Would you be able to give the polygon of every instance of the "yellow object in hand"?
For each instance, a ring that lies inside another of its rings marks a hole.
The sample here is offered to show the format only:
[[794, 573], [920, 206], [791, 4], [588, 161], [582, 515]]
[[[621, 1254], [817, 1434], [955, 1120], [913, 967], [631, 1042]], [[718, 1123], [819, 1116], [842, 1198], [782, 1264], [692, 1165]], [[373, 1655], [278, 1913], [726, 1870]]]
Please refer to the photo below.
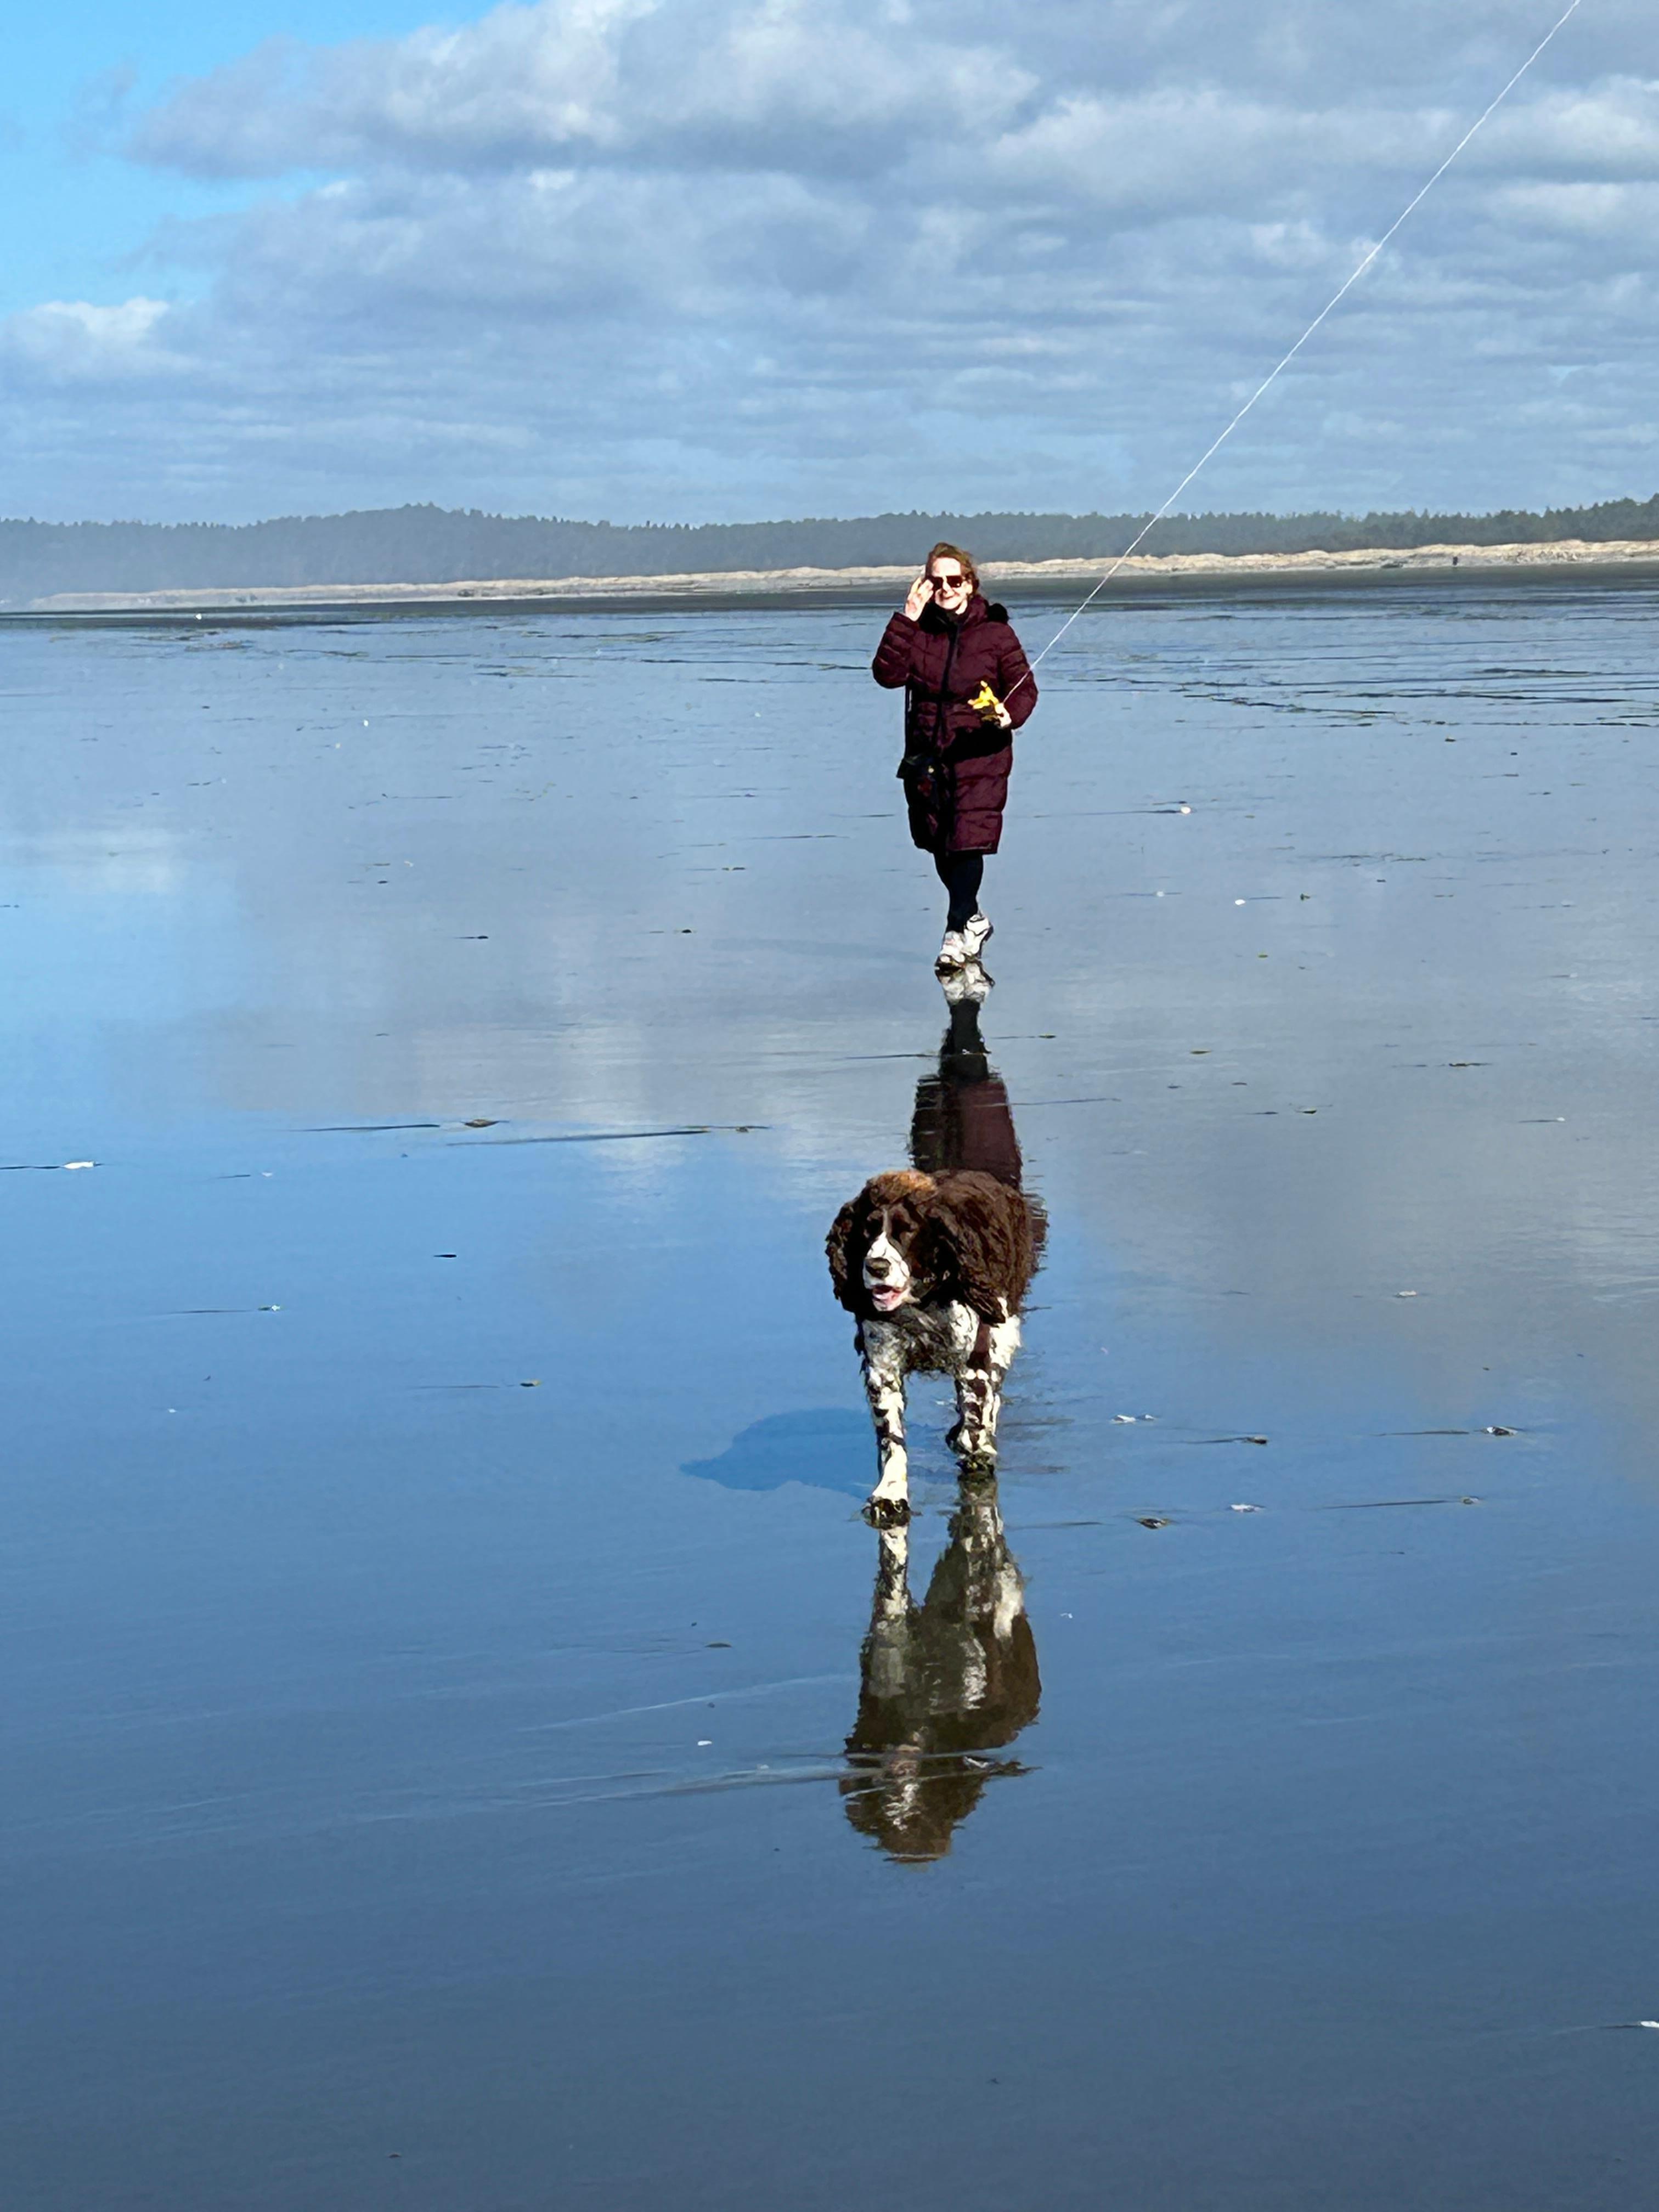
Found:
[[978, 691], [968, 702], [986, 721], [1000, 720], [1003, 709], [1002, 705], [988, 682], [981, 684]]

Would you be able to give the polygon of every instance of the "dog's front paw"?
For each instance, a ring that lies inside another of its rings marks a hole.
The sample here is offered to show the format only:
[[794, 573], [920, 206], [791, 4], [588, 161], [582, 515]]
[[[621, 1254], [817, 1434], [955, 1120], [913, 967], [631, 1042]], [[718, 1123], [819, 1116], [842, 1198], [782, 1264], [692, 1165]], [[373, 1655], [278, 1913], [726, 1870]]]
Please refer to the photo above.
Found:
[[871, 1526], [879, 1528], [890, 1528], [906, 1526], [911, 1518], [911, 1510], [908, 1498], [901, 1494], [887, 1493], [877, 1491], [866, 1500], [862, 1510], [863, 1516]]

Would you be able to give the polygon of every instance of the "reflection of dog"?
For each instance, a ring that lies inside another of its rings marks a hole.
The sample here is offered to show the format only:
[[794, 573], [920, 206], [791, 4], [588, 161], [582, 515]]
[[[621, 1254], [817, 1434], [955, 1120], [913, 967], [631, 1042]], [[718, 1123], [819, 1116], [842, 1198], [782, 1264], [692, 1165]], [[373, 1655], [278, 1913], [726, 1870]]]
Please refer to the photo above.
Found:
[[922, 1605], [917, 1607], [908, 1590], [908, 1528], [883, 1528], [871, 1626], [861, 1655], [861, 1692], [856, 1723], [847, 1746], [850, 1766], [841, 1784], [848, 1820], [896, 1859], [935, 1861], [949, 1850], [953, 1829], [972, 1811], [991, 1777], [1023, 1771], [1016, 1761], [979, 1755], [1009, 1744], [1036, 1717], [1041, 1689], [1035, 1641], [1025, 1613], [1020, 1571], [1007, 1550], [994, 1485], [964, 1490]]
[[866, 1510], [878, 1523], [898, 1524], [908, 1518], [903, 1387], [910, 1371], [940, 1372], [956, 1380], [958, 1419], [948, 1439], [968, 1473], [993, 1469], [1002, 1382], [1020, 1342], [1019, 1309], [1038, 1261], [1044, 1231], [1042, 1213], [1018, 1189], [1020, 1156], [1001, 1083], [988, 1072], [977, 1030], [977, 1006], [955, 1006], [936, 1078], [925, 1078], [919, 1088], [912, 1147], [917, 1167], [876, 1176], [838, 1213], [826, 1247], [836, 1297], [859, 1320], [856, 1340], [878, 1445], [879, 1477]]

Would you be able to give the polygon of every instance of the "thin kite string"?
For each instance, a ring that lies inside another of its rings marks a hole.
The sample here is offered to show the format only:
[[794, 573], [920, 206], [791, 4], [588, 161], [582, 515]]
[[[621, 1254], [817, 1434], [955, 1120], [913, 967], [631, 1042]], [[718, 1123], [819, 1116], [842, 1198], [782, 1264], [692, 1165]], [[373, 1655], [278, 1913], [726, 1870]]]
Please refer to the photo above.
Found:
[[1117, 559], [1033, 660], [1032, 668], [1039, 665], [1133, 555], [1153, 528], [1316, 332], [1580, 7], [1583, 0], [1571, 0], [1571, 3], [1357, 266], [1291, 347], [1253, 392]]

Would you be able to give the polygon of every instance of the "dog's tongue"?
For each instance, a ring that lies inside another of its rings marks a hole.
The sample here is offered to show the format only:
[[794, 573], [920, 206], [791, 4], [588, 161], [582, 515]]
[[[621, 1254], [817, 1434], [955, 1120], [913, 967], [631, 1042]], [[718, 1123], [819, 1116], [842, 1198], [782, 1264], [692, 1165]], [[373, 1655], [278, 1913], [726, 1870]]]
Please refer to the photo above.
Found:
[[871, 1294], [873, 1302], [884, 1311], [893, 1310], [901, 1301], [902, 1294], [899, 1291], [890, 1286], [872, 1287]]

